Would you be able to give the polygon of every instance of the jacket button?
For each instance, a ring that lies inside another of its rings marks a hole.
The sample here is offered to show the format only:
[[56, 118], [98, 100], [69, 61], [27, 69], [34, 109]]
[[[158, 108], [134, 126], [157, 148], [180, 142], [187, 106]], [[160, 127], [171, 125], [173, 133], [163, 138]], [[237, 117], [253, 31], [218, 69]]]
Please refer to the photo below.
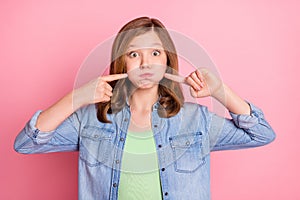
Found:
[[155, 123], [154, 127], [157, 128], [158, 127]]
[[119, 164], [120, 161], [118, 160], [114, 161], [117, 163], [115, 164]]
[[163, 171], [165, 171], [165, 168], [160, 169]]
[[157, 146], [160, 148], [163, 146], [160, 144]]
[[168, 194], [168, 192], [165, 192], [164, 195], [167, 196]]
[[117, 187], [118, 184], [117, 183], [113, 183], [113, 187]]
[[120, 138], [120, 142], [121, 140], [123, 143], [124, 139], [125, 138]]
[[37, 138], [37, 136], [39, 132], [39, 131], [40, 130], [36, 129], [33, 134], [33, 138]]

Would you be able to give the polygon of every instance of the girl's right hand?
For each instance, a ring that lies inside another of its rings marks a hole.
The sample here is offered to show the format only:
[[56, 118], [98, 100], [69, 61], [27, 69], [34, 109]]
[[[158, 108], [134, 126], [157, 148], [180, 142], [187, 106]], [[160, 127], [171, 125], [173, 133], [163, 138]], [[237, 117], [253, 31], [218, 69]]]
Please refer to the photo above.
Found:
[[40, 130], [45, 132], [54, 130], [68, 117], [75, 111], [81, 107], [90, 104], [109, 101], [112, 94], [112, 87], [108, 83], [108, 82], [128, 77], [127, 74], [115, 74], [113, 75], [103, 76], [95, 79], [86, 84], [79, 88], [72, 91], [47, 109], [40, 113], [36, 123], [36, 127]]
[[79, 88], [74, 91], [73, 98], [73, 103], [75, 103], [74, 107], [82, 107], [80, 106], [96, 103], [109, 101], [112, 95], [112, 88], [108, 83], [108, 82], [125, 78], [128, 76], [125, 72], [124, 74], [116, 74], [99, 77], [93, 80]]

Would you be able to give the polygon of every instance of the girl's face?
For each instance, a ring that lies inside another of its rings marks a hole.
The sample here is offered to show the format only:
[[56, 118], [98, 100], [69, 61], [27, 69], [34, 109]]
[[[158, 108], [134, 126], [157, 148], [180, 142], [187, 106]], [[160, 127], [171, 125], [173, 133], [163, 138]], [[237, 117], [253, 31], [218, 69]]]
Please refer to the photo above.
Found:
[[158, 84], [163, 77], [166, 70], [167, 56], [163, 48], [162, 43], [158, 36], [153, 30], [144, 34], [138, 36], [133, 39], [128, 46], [125, 56], [125, 62], [127, 67], [127, 71], [128, 77], [134, 86], [141, 89], [145, 89], [150, 88]]

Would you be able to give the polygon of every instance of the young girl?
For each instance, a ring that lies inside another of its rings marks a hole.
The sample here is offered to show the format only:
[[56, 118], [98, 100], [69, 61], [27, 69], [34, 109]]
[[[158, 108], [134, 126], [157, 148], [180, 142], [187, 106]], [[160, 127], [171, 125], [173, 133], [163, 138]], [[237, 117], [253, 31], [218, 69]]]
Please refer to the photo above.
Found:
[[[274, 140], [275, 134], [264, 118], [262, 111], [250, 103], [244, 101], [207, 69], [198, 69], [185, 78], [175, 74], [178, 69], [178, 62], [175, 47], [168, 32], [160, 21], [146, 17], [141, 17], [131, 21], [122, 28], [116, 37], [112, 49], [110, 75], [100, 77], [72, 91], [46, 110], [36, 112], [32, 118], [17, 137], [15, 143], [15, 151], [22, 153], [39, 153], [65, 151], [79, 151], [79, 199], [86, 200], [99, 199], [186, 199], [205, 200], [210, 199], [210, 152], [217, 150], [237, 149], [260, 146], [267, 144]], [[226, 119], [209, 112], [207, 108], [195, 103], [185, 103], [181, 88], [181, 83], [189, 85], [191, 95], [196, 98], [211, 96], [224, 105], [231, 114], [232, 119]]]

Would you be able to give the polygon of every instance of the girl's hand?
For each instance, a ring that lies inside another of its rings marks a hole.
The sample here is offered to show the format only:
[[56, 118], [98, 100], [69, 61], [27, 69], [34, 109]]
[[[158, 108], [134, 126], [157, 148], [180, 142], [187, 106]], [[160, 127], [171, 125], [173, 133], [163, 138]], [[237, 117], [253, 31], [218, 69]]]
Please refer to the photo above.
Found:
[[102, 102], [106, 102], [111, 100], [110, 99], [113, 93], [112, 92], [112, 88], [108, 83], [108, 82], [125, 78], [129, 75], [126, 74], [113, 74], [115, 75], [110, 75], [99, 77], [95, 79], [84, 85], [76, 90], [75, 91], [73, 97], [73, 103], [75, 103], [75, 107], [77, 106], [79, 107], [84, 105]]
[[222, 81], [218, 78], [211, 72], [205, 68], [200, 68], [202, 69], [198, 69], [190, 74], [189, 76], [185, 77], [180, 76], [167, 73], [165, 73], [164, 77], [171, 80], [181, 83], [184, 83], [190, 86], [190, 91], [192, 96], [196, 98], [206, 97], [208, 96], [212, 96], [214, 97], [222, 88]]

